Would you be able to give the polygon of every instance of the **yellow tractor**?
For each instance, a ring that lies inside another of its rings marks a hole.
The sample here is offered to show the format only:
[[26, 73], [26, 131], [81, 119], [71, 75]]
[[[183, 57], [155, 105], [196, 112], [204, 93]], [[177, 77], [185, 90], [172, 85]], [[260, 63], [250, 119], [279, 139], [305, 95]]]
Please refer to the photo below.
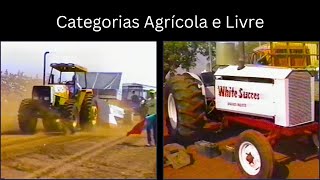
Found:
[[[42, 119], [43, 125], [47, 132], [53, 132], [74, 133], [78, 130], [83, 129], [87, 130], [92, 129], [95, 125], [98, 117], [97, 108], [97, 104], [93, 99], [93, 93], [92, 89], [87, 89], [87, 77], [86, 79], [87, 69], [78, 65], [71, 63], [50, 63], [51, 71], [46, 85], [44, 77], [43, 86], [34, 86], [33, 89], [31, 98], [22, 100], [18, 114], [18, 119], [20, 130], [24, 133], [31, 134], [35, 133], [38, 119]], [[80, 83], [76, 79], [78, 73], [84, 73], [84, 82]], [[61, 77], [55, 78], [56, 73]]]
[[314, 75], [316, 80], [319, 81], [319, 43], [313, 42], [308, 43], [296, 42], [271, 42], [260, 46], [254, 49], [249, 58], [249, 64], [260, 64], [265, 65], [282, 67], [286, 67], [294, 69], [305, 69], [309, 71], [313, 75]]
[[259, 63], [266, 64], [272, 66], [277, 66], [295, 68], [295, 69], [318, 66], [317, 62], [319, 57], [319, 53], [317, 53], [319, 47], [318, 43], [310, 43], [288, 42], [271, 42], [271, 43], [260, 46], [254, 49], [251, 55], [250, 59], [250, 63]]

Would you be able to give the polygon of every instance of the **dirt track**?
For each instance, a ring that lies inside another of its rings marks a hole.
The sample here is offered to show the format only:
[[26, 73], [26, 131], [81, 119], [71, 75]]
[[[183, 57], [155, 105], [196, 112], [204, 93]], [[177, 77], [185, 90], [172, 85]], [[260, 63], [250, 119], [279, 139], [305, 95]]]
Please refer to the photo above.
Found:
[[84, 132], [73, 135], [65, 136], [54, 134], [50, 135], [42, 133], [30, 136], [18, 135], [2, 135], [1, 140], [1, 178], [155, 178], [156, 154], [155, 147], [144, 147], [145, 143], [145, 139], [144, 135], [126, 137], [119, 133], [114, 134], [113, 132], [126, 132], [119, 128], [112, 128], [108, 129], [104, 129], [103, 132], [88, 133]]
[[17, 126], [16, 113], [15, 109], [17, 108], [15, 104], [10, 104], [10, 106], [2, 106], [1, 110], [1, 178], [76, 178], [116, 178], [120, 179], [127, 178], [144, 179], [142, 178], [156, 179], [156, 147], [145, 147], [146, 141], [145, 133], [138, 135], [125, 136], [134, 124], [130, 125], [120, 125], [116, 127], [101, 127], [92, 132], [79, 132], [73, 135], [48, 134], [43, 132], [42, 122], [38, 121], [38, 133], [34, 135], [21, 135]]

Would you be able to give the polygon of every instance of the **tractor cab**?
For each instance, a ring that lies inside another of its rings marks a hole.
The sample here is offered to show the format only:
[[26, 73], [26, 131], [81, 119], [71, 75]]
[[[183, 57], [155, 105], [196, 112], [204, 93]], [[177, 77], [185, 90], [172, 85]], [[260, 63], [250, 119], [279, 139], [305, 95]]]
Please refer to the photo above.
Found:
[[[47, 83], [43, 78], [43, 85], [34, 86], [32, 92], [32, 97], [23, 100], [20, 104], [18, 115], [19, 126], [22, 132], [29, 133], [34, 133], [36, 130], [36, 125], [38, 118], [42, 119], [44, 130], [51, 132], [75, 133], [74, 132], [79, 129], [86, 129], [94, 127], [97, 121], [97, 105], [93, 98], [93, 92], [91, 89], [87, 89], [87, 69], [78, 65], [71, 63], [50, 63], [51, 71]], [[78, 73], [84, 73], [84, 80], [81, 81], [81, 85], [77, 78]], [[46, 74], [45, 67], [44, 70], [44, 75]]]
[[[68, 88], [69, 94], [72, 97], [76, 96], [81, 89], [86, 89], [87, 83], [86, 75], [87, 71], [87, 69], [81, 66], [71, 63], [50, 63], [51, 71], [49, 76], [48, 85], [63, 85]], [[84, 73], [85, 81], [85, 86], [83, 87], [79, 84], [77, 80], [77, 75], [80, 73]], [[58, 75], [58, 78], [54, 77]]]

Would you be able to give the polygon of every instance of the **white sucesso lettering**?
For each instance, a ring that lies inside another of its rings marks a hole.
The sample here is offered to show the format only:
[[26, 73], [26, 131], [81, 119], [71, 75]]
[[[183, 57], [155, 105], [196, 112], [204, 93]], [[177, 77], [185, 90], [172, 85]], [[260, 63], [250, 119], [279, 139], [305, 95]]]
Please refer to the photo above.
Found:
[[63, 26], [59, 25], [61, 24], [59, 23], [61, 18], [66, 19], [68, 18], [65, 16], [59, 16], [57, 19], [57, 26], [60, 28], [66, 28], [67, 25], [66, 24]]

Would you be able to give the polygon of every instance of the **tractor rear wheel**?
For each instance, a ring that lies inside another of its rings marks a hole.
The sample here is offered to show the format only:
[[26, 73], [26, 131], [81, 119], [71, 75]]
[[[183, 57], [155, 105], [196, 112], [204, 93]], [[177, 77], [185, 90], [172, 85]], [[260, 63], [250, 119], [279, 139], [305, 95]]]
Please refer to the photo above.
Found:
[[81, 107], [80, 116], [80, 126], [81, 128], [87, 130], [91, 130], [96, 124], [98, 115], [96, 102], [95, 104], [93, 100], [93, 95], [90, 93], [88, 93], [86, 94]]
[[170, 137], [177, 141], [181, 144], [188, 145], [200, 139], [202, 129], [205, 123], [204, 116], [205, 118], [206, 112], [205, 98], [202, 93], [201, 82], [200, 82], [189, 74], [187, 73], [183, 73], [185, 74], [173, 76], [171, 79], [169, 79], [165, 86], [165, 113], [163, 113], [169, 117], [164, 117], [167, 128], [169, 132]]
[[252, 178], [257, 179], [271, 178], [273, 174], [274, 163], [274, 159], [273, 150], [269, 142], [266, 137], [262, 134], [256, 131], [252, 130], [246, 130], [240, 134], [240, 139], [237, 143], [235, 147], [235, 158], [239, 168], [244, 175], [248, 178]]
[[18, 112], [18, 119], [19, 127], [22, 132], [27, 134], [31, 134], [35, 133], [37, 124], [37, 101], [30, 99], [23, 99], [21, 103]]

